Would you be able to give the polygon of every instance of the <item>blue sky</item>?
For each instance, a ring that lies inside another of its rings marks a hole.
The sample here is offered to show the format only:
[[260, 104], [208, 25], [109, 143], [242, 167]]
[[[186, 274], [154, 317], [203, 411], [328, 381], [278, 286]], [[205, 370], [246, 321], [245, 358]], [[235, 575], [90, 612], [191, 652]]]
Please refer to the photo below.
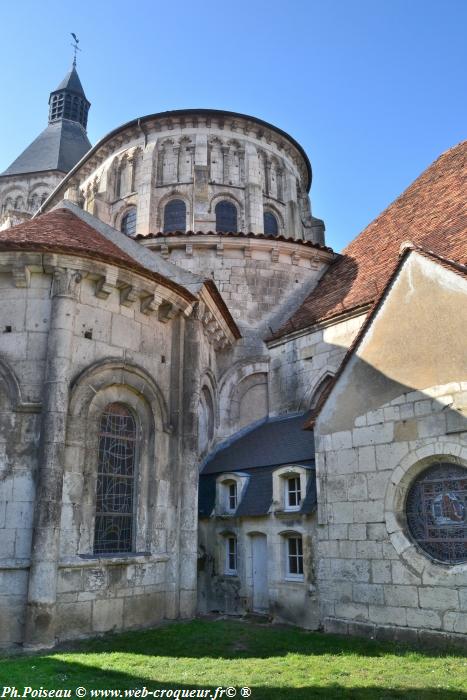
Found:
[[6, 3], [2, 6], [2, 39], [0, 43], [0, 95], [0, 168], [1, 172], [46, 125], [48, 93], [58, 85], [71, 63], [70, 31], [77, 33], [83, 51], [79, 55], [78, 70], [91, 106], [88, 135], [93, 143], [116, 126], [138, 116], [169, 109], [208, 107], [248, 113], [271, 122], [297, 138], [309, 155], [313, 169], [312, 202], [313, 214], [326, 220], [327, 242], [339, 251], [443, 151], [466, 138], [467, 0], [236, 0], [232, 3], [209, 0], [168, 2], [163, 0], [113, 1], [23, 0], [22, 4]]

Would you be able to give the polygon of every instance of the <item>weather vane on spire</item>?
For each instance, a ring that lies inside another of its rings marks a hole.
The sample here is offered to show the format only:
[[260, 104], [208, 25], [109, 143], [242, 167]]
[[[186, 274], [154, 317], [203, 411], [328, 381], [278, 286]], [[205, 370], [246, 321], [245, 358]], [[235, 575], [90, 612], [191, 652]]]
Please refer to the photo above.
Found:
[[72, 36], [74, 41], [71, 45], [74, 49], [73, 67], [76, 67], [76, 63], [77, 51], [81, 51], [81, 50], [78, 45], [79, 44], [79, 40], [76, 35], [76, 34], [72, 32], [71, 35]]

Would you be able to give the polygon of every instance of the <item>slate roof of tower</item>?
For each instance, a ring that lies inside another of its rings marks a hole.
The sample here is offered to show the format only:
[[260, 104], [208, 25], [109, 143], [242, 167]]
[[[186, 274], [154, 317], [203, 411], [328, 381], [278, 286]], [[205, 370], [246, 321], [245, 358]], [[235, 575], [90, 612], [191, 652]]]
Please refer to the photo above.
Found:
[[54, 93], [62, 90], [66, 90], [74, 92], [78, 94], [85, 95], [82, 85], [75, 67], [73, 66], [71, 70], [67, 74], [55, 90]]
[[461, 264], [467, 263], [467, 140], [444, 153], [426, 170], [380, 215], [344, 249], [343, 255], [334, 262], [302, 305], [281, 328], [274, 332], [271, 338], [277, 338], [347, 312], [373, 303], [380, 293], [398, 262], [399, 249], [402, 243], [407, 240]]
[[21, 154], [0, 176], [7, 176], [46, 171], [59, 171], [67, 174], [76, 164], [87, 152], [92, 147], [84, 129], [78, 122], [63, 119], [49, 125]]

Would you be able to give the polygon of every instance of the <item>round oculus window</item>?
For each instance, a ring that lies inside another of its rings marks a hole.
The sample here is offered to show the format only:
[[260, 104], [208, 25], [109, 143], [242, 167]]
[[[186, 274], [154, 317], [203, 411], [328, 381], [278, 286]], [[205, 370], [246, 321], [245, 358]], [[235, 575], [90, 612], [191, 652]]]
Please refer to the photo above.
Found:
[[467, 469], [451, 463], [438, 463], [421, 473], [413, 483], [408, 493], [406, 504], [406, 514], [408, 527], [412, 537], [425, 552], [433, 558], [444, 563], [455, 564], [467, 562]]

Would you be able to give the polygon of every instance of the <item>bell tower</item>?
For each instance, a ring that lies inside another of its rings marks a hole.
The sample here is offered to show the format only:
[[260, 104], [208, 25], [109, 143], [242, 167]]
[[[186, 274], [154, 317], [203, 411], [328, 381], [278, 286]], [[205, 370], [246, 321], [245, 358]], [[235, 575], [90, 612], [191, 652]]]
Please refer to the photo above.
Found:
[[49, 102], [49, 124], [53, 124], [63, 119], [79, 123], [86, 131], [88, 114], [90, 103], [86, 97], [76, 69], [76, 63], [74, 59], [72, 68], [59, 85], [54, 91], [50, 93]]

